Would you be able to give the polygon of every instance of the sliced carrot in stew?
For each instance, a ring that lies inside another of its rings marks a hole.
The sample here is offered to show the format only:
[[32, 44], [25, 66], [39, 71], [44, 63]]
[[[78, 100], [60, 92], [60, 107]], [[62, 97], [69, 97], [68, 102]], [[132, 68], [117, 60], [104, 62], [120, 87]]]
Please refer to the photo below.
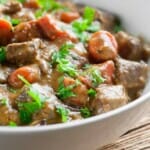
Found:
[[8, 44], [11, 39], [13, 34], [12, 31], [12, 25], [7, 21], [3, 19], [0, 19], [0, 45], [4, 45]]
[[117, 56], [117, 50], [118, 46], [115, 38], [112, 34], [106, 31], [99, 31], [95, 33], [94, 33], [90, 39], [88, 44], [88, 48], [91, 59], [92, 57], [94, 61], [101, 62], [108, 60], [112, 60], [113, 59]]
[[25, 66], [20, 68], [19, 68], [12, 72], [8, 78], [8, 82], [12, 87], [17, 88], [21, 88], [23, 86], [23, 82], [18, 78], [18, 75], [20, 75], [24, 77], [28, 82], [33, 83], [38, 81], [40, 77], [40, 75], [39, 68], [36, 66]]
[[38, 20], [37, 23], [41, 29], [44, 33], [46, 37], [47, 37], [51, 40], [54, 40], [58, 38], [63, 38], [61, 39], [66, 38], [67, 38], [73, 41], [75, 41], [75, 39], [65, 31], [64, 31], [59, 27], [58, 23], [55, 19], [50, 16], [47, 15], [43, 17]]
[[78, 12], [62, 12], [60, 18], [63, 22], [67, 23], [71, 23], [73, 21], [79, 18], [80, 16]]

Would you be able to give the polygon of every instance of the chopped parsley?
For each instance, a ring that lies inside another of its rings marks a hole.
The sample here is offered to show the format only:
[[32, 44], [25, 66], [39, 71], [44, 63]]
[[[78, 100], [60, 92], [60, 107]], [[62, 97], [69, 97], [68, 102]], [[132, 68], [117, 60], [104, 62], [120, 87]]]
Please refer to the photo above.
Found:
[[2, 98], [1, 100], [0, 98], [0, 105], [7, 105], [7, 99], [6, 98]]
[[6, 51], [5, 47], [0, 47], [0, 63], [4, 62], [6, 59]]
[[94, 89], [90, 88], [88, 91], [88, 95], [92, 98], [94, 98], [96, 95], [96, 91]]
[[10, 21], [13, 26], [15, 26], [21, 23], [22, 22], [18, 19], [11, 19]]
[[11, 127], [16, 127], [17, 125], [15, 122], [11, 121], [9, 123], [10, 128]]
[[62, 106], [56, 106], [56, 112], [60, 115], [62, 123], [63, 122], [64, 123], [68, 121], [68, 116], [69, 118], [68, 114], [69, 116], [69, 110]]
[[65, 86], [63, 82], [64, 80], [64, 78], [60, 78], [59, 81], [59, 86], [57, 92], [57, 96], [62, 100], [64, 100], [70, 97], [72, 97], [76, 96], [74, 92], [72, 91], [76, 85], [77, 84], [68, 85], [70, 86]]
[[67, 43], [63, 45], [62, 45], [60, 49], [59, 50], [59, 51], [53, 53], [52, 58], [52, 63], [54, 64], [58, 63], [62, 61], [64, 61], [64, 60], [67, 56], [69, 54], [69, 50], [73, 48], [75, 46], [73, 44]]
[[81, 112], [82, 117], [87, 118], [88, 118], [92, 115], [90, 110], [88, 109], [90, 108], [85, 107], [80, 109], [80, 114]]
[[73, 22], [72, 25], [73, 29], [77, 36], [82, 42], [86, 42], [87, 41], [89, 37], [87, 32], [85, 31], [95, 32], [99, 30], [100, 29], [98, 24], [93, 24], [92, 22], [94, 21], [95, 11], [93, 8], [89, 7], [85, 7], [84, 11], [83, 18], [79, 20]]
[[38, 18], [42, 16], [43, 16], [44, 13], [48, 11], [54, 11], [60, 9], [64, 9], [65, 11], [66, 7], [64, 7], [61, 3], [57, 2], [54, 0], [37, 0], [39, 5], [40, 5], [41, 8], [36, 11], [35, 14], [36, 18]]
[[93, 86], [96, 87], [100, 84], [104, 82], [105, 80], [101, 75], [99, 70], [92, 68], [90, 71], [90, 77], [92, 81]]
[[118, 19], [117, 18], [116, 23], [114, 27], [113, 31], [116, 33], [123, 30], [123, 28], [120, 20]]
[[32, 101], [28, 102], [19, 102], [18, 104], [20, 119], [23, 124], [27, 124], [31, 122], [32, 120], [32, 115], [36, 112], [42, 109], [43, 105], [44, 100], [45, 102], [45, 97], [41, 95], [38, 91], [36, 91], [28, 81], [22, 76], [18, 75], [18, 78], [23, 82], [24, 82], [28, 89], [27, 91], [27, 95], [31, 98]]
[[69, 52], [70, 49], [73, 48], [73, 44], [71, 44], [67, 43], [63, 45], [58, 52], [54, 52], [52, 56], [52, 63], [53, 65], [57, 65], [57, 70], [62, 73], [64, 73], [72, 77], [76, 76], [77, 75], [77, 71], [75, 65], [74, 65], [67, 60], [66, 57], [68, 56]]

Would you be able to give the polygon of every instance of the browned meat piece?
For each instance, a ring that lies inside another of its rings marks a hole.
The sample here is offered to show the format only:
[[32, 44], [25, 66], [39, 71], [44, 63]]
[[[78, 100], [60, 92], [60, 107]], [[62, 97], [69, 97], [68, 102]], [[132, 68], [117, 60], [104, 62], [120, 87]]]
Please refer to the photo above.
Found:
[[76, 85], [75, 84], [77, 83], [75, 83], [76, 81], [75, 80], [69, 77], [65, 77], [64, 80], [64, 85], [65, 87], [69, 86], [73, 85], [71, 86], [75, 85], [75, 87], [72, 89], [72, 91], [75, 95], [64, 100], [64, 104], [65, 103], [68, 105], [78, 107], [83, 107], [87, 105], [89, 98], [87, 93], [88, 89], [87, 88], [84, 84], [80, 83]]
[[3, 11], [4, 13], [9, 14], [13, 14], [19, 11], [21, 11], [22, 7], [22, 4], [18, 2], [14, 1], [12, 1], [8, 3], [4, 6]]
[[20, 42], [29, 41], [33, 39], [34, 38], [42, 37], [42, 34], [35, 21], [29, 21], [31, 22], [27, 22], [21, 23], [14, 28], [14, 37], [12, 41], [15, 42]]
[[9, 75], [12, 69], [9, 67], [4, 66], [0, 65], [0, 83], [2, 84], [7, 82], [8, 75]]
[[116, 60], [116, 83], [119, 84], [123, 84], [127, 89], [130, 88], [136, 88], [140, 87], [143, 88], [146, 82], [147, 78], [148, 68], [147, 64], [146, 64], [143, 62], [138, 62], [130, 61], [119, 58], [117, 59]]
[[118, 43], [119, 50], [118, 51], [120, 56], [126, 59], [138, 61], [143, 59], [147, 59], [147, 57], [148, 57], [150, 53], [148, 55], [145, 53], [149, 52], [148, 49], [149, 47], [150, 49], [150, 46], [146, 45], [143, 45], [143, 43], [140, 38], [137, 38], [130, 35], [122, 31], [116, 34], [116, 38]]
[[148, 68], [147, 64], [146, 64], [143, 62], [138, 62], [130, 61], [119, 58], [117, 59], [116, 60], [116, 83], [119, 84], [123, 84], [128, 91], [129, 96], [133, 99], [137, 98], [139, 95], [140, 90], [145, 86], [147, 80]]
[[9, 63], [16, 64], [20, 66], [20, 65], [25, 64], [31, 63], [35, 61], [38, 54], [38, 50], [40, 49], [41, 42], [42, 41], [38, 39], [34, 39], [34, 40], [26, 42], [20, 43], [13, 43], [8, 45], [6, 49], [6, 58]]
[[115, 109], [124, 105], [127, 104], [127, 103], [129, 99], [126, 93], [125, 88], [121, 85], [108, 85], [102, 84], [104, 85], [100, 85], [97, 89], [97, 94], [96, 98], [92, 101], [91, 105], [91, 109], [93, 110], [95, 114], [99, 114], [105, 112]]
[[19, 124], [19, 115], [17, 111], [18, 110], [13, 109], [11, 105], [11, 103], [9, 99], [9, 95], [6, 89], [5, 89], [1, 87], [0, 88], [0, 125], [10, 125], [8, 124], [12, 121], [13, 122], [17, 122], [15, 123]]
[[104, 30], [112, 31], [114, 28], [114, 26], [116, 22], [116, 17], [110, 13], [106, 12], [107, 11], [96, 10], [96, 12], [95, 19], [101, 22], [101, 28]]

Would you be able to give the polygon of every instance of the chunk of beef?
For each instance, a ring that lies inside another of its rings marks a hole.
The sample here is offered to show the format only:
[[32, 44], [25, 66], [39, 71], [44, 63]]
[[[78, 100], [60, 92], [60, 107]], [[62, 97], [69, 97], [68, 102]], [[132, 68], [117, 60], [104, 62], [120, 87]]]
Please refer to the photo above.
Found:
[[20, 2], [14, 1], [12, 1], [10, 2], [5, 5], [4, 4], [3, 12], [7, 14], [11, 14], [9, 15], [16, 13], [16, 12], [21, 11], [22, 7], [22, 4]]
[[0, 84], [6, 83], [7, 81], [7, 79], [11, 71], [11, 68], [9, 67], [4, 66], [0, 65]]
[[6, 52], [6, 58], [9, 63], [20, 65], [25, 64], [31, 63], [35, 61], [38, 54], [38, 50], [40, 49], [41, 41], [42, 40], [36, 39], [33, 40], [28, 42], [18, 43], [14, 43], [7, 45]]
[[124, 105], [127, 104], [127, 103], [129, 99], [126, 92], [125, 88], [121, 85], [110, 85], [102, 84], [104, 85], [100, 85], [96, 90], [97, 90], [97, 94], [96, 98], [92, 101], [91, 108], [94, 112], [95, 114], [99, 114], [105, 112], [115, 109]]
[[31, 22], [27, 22], [21, 23], [15, 27], [13, 32], [14, 36], [12, 42], [20, 42], [29, 41], [33, 39], [34, 38], [39, 38], [37, 37], [41, 38], [42, 37], [42, 33], [37, 25], [36, 21], [29, 21]]
[[148, 65], [143, 62], [138, 62], [130, 61], [119, 58], [117, 59], [116, 60], [116, 83], [119, 84], [123, 84], [128, 91], [128, 93], [132, 99], [133, 99], [139, 96], [140, 89], [143, 89], [145, 85], [147, 80], [148, 70]]
[[138, 61], [143, 59], [147, 59], [150, 54], [149, 50], [150, 46], [149, 44], [149, 46], [144, 44], [143, 43], [140, 38], [134, 37], [122, 31], [116, 34], [116, 38], [118, 43], [119, 51], [118, 51], [120, 56], [126, 59]]
[[148, 65], [143, 62], [138, 62], [130, 61], [119, 58], [117, 59], [116, 60], [116, 83], [119, 84], [123, 84], [127, 89], [130, 88], [138, 88], [138, 87], [142, 88], [144, 87], [147, 80], [148, 70]]
[[11, 105], [11, 101], [9, 99], [9, 94], [6, 89], [2, 88], [2, 85], [0, 88], [0, 125], [9, 125], [9, 124], [11, 121], [16, 123], [19, 124], [19, 115], [17, 111], [18, 110], [13, 109]]
[[110, 13], [109, 13], [105, 11], [100, 10], [96, 10], [96, 12], [95, 19], [101, 22], [101, 28], [105, 30], [112, 31], [114, 28], [116, 21], [116, 17]]

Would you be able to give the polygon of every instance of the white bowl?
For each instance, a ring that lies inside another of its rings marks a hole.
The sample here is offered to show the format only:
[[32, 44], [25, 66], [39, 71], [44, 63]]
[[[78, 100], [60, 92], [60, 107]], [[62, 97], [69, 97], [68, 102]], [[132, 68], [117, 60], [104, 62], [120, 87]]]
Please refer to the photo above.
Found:
[[[64, 124], [52, 125], [44, 127], [20, 127], [16, 128], [0, 127], [0, 150], [95, 150], [104, 145], [113, 142], [132, 127], [138, 121], [142, 118], [149, 109], [150, 105], [150, 92], [148, 92], [150, 89], [150, 83], [148, 83], [143, 96], [131, 103], [125, 106], [110, 112], [97, 116], [87, 119]], [[149, 29], [150, 19], [147, 17], [150, 15], [150, 11], [149, 7], [150, 5], [150, 1], [146, 0], [99, 0], [78, 0], [81, 2], [105, 9], [113, 12], [119, 15], [122, 19], [125, 26], [127, 30], [135, 34], [139, 34], [144, 36], [148, 39], [150, 39], [150, 27]]]

